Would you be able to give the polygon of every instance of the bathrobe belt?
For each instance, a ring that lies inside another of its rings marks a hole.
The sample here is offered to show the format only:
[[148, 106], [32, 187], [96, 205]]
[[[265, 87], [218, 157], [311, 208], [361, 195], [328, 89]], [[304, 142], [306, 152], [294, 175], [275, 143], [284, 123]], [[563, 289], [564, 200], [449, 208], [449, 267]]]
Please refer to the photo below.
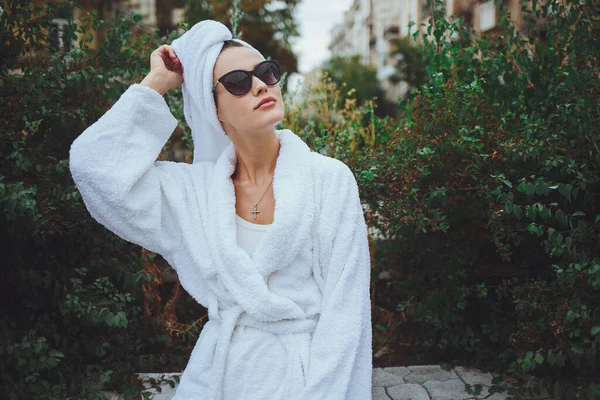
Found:
[[211, 392], [215, 400], [221, 400], [223, 391], [222, 388], [226, 358], [233, 332], [236, 326], [242, 326], [254, 328], [278, 335], [283, 335], [295, 333], [314, 333], [318, 321], [318, 317], [302, 319], [287, 319], [275, 321], [263, 321], [257, 320], [243, 311], [239, 305], [228, 305], [224, 308], [219, 307], [217, 312], [213, 311], [214, 307], [209, 309], [208, 313], [209, 317], [209, 322], [219, 324], [220, 326], [219, 331], [212, 368], [216, 372], [213, 376], [217, 378], [213, 380], [213, 385], [211, 388]]

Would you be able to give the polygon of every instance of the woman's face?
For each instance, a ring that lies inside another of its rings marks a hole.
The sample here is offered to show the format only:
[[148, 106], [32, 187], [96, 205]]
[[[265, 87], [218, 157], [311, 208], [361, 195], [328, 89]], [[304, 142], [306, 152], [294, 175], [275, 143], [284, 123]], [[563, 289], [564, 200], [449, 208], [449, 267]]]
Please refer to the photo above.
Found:
[[[274, 128], [284, 118], [284, 108], [281, 91], [279, 85], [269, 86], [252, 74], [252, 89], [243, 96], [236, 96], [228, 92], [220, 82], [217, 86], [215, 93], [218, 119], [222, 122], [223, 127], [228, 134], [249, 131], [262, 131]], [[222, 76], [228, 72], [238, 69], [250, 71], [260, 62], [265, 60], [262, 56], [251, 49], [244, 47], [233, 47], [225, 50], [218, 57], [213, 72], [213, 85]], [[263, 99], [272, 96], [275, 100], [274, 105], [257, 108], [258, 103]]]

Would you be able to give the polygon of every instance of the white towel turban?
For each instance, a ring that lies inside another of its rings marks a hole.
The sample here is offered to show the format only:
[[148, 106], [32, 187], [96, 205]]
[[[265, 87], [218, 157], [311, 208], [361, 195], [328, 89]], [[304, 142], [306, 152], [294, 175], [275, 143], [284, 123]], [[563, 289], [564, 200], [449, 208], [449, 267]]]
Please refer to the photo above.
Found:
[[183, 66], [183, 80], [182, 89], [184, 104], [184, 113], [185, 119], [191, 130], [194, 147], [193, 162], [210, 161], [216, 161], [221, 153], [231, 142], [217, 117], [216, 108], [212, 91], [214, 66], [225, 41], [232, 39], [257, 52], [264, 59], [263, 55], [251, 45], [240, 39], [233, 39], [231, 31], [222, 23], [212, 20], [204, 20], [197, 23], [177, 39], [173, 40], [171, 46]]

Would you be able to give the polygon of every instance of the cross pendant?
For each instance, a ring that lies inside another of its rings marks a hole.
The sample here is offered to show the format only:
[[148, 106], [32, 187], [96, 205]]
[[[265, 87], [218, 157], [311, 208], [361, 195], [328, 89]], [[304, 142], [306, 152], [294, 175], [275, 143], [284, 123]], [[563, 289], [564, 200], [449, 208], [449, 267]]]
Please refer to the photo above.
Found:
[[254, 220], [255, 219], [257, 218], [257, 214], [261, 212], [259, 211], [257, 211], [257, 205], [254, 205], [253, 211], [252, 212], [254, 216]]

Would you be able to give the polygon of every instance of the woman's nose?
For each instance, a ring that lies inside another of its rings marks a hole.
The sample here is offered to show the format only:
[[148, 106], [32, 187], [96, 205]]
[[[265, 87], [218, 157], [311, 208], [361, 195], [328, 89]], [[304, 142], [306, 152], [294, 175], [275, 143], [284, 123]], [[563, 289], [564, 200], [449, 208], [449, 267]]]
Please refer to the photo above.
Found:
[[253, 90], [255, 94], [261, 93], [260, 92], [261, 90], [266, 89], [267, 86], [265, 82], [264, 82], [254, 75], [252, 75], [253, 81]]

